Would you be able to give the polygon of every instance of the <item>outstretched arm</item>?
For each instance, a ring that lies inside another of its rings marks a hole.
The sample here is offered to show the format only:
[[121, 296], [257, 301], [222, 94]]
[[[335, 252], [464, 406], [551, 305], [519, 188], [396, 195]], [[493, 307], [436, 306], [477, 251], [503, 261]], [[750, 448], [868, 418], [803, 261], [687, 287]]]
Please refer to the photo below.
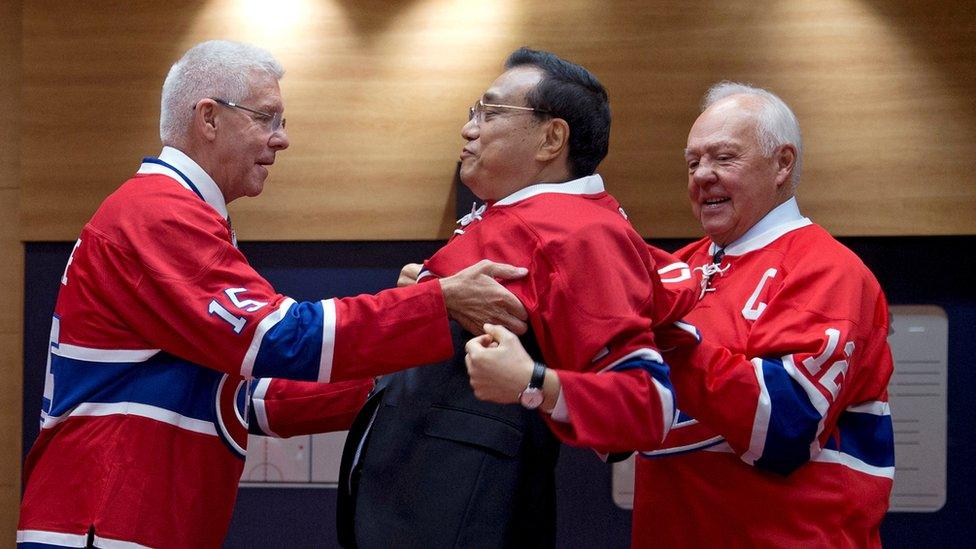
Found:
[[325, 384], [277, 379], [261, 378], [252, 381], [254, 389], [251, 397], [249, 433], [279, 438], [348, 430], [374, 385], [372, 378]]

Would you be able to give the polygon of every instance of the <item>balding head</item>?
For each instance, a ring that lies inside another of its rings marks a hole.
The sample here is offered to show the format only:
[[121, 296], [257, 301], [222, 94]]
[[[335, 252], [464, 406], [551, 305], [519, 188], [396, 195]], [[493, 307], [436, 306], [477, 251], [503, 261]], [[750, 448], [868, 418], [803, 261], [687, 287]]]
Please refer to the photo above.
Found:
[[793, 190], [799, 185], [803, 162], [801, 133], [799, 123], [794, 113], [784, 101], [770, 91], [742, 83], [723, 81], [712, 86], [703, 98], [702, 112], [719, 103], [733, 101], [744, 113], [748, 113], [753, 117], [758, 141], [766, 157], [771, 157], [778, 147], [789, 144], [796, 149], [796, 160], [791, 179]]

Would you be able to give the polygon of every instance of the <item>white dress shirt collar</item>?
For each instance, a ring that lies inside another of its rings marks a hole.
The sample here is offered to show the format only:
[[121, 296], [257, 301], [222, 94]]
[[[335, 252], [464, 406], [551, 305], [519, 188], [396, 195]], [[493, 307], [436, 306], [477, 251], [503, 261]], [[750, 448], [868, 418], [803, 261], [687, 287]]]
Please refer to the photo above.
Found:
[[[759, 249], [769, 244], [788, 232], [811, 224], [812, 222], [801, 215], [795, 196], [773, 209], [748, 230], [742, 236], [725, 247], [725, 254], [735, 256]], [[720, 247], [713, 242], [709, 249], [710, 255], [714, 255]]]
[[603, 180], [600, 175], [595, 174], [561, 183], [539, 183], [524, 188], [494, 203], [497, 206], [510, 205], [534, 196], [547, 193], [555, 193], [579, 195], [586, 195], [597, 194], [605, 191]]
[[[191, 158], [181, 151], [172, 147], [164, 146], [158, 158], [187, 177], [199, 191], [206, 203], [213, 207], [223, 218], [228, 219], [227, 206], [223, 195], [216, 183], [209, 174]], [[144, 162], [137, 173], [144, 174], [161, 174], [172, 178], [186, 188], [192, 191], [191, 187], [184, 181], [182, 177], [167, 166], [148, 162]]]

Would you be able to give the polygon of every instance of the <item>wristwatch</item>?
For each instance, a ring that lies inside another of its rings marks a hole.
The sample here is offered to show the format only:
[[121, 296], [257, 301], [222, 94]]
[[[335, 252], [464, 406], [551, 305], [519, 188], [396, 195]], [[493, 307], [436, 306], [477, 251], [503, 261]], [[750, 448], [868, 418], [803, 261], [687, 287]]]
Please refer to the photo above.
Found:
[[544, 397], [542, 390], [544, 382], [546, 367], [542, 364], [535, 362], [533, 368], [533, 372], [529, 382], [525, 389], [520, 392], [518, 396], [519, 403], [526, 409], [536, 409], [542, 404]]

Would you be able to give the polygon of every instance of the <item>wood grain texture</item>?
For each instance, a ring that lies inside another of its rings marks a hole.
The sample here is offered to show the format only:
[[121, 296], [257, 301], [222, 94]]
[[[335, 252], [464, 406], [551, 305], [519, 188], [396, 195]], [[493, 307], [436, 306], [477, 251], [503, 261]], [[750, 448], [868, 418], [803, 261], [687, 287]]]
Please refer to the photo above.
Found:
[[[20, 500], [22, 397], [21, 369], [22, 365], [22, 336], [18, 334], [0, 334], [0, 347], [4, 351], [0, 356], [0, 372], [5, 373], [9, 386], [0, 397], [0, 533], [4, 540], [14, 540], [15, 536]], [[11, 372], [17, 372], [16, 377]]]
[[611, 152], [600, 170], [642, 234], [665, 237], [698, 235], [699, 230], [689, 212], [681, 151], [704, 89], [721, 78], [747, 81], [773, 89], [795, 108], [804, 130], [806, 172], [799, 192], [804, 212], [838, 235], [976, 234], [976, 107], [976, 11], [968, 0], [925, 3], [835, 0], [813, 3], [760, 1], [648, 2], [609, 0], [458, 2], [449, 0], [338, 2], [308, 0], [279, 3], [274, 13], [255, 11], [250, 2], [102, 2], [97, 9], [78, 9], [79, 3], [41, 0], [24, 7], [23, 237], [29, 240], [72, 240], [100, 201], [135, 170], [142, 155], [156, 154], [159, 87], [169, 66], [189, 45], [214, 36], [251, 41], [272, 50], [289, 71], [282, 83], [292, 147], [280, 155], [262, 198], [237, 200], [231, 208], [241, 238], [276, 240], [422, 239], [447, 237], [453, 215], [450, 188], [466, 108], [500, 71], [505, 54], [522, 44], [554, 51], [591, 69], [609, 89], [614, 113]]
[[[20, 1], [5, 2], [0, 6], [0, 106], [0, 171], [0, 189], [19, 189], [20, 139], [21, 119], [22, 111], [20, 102], [22, 82]], [[0, 238], [7, 236], [7, 232], [0, 232]], [[5, 225], [4, 230], [10, 228]]]
[[20, 334], [22, 329], [22, 319], [20, 313], [23, 309], [23, 246], [18, 237], [17, 213], [18, 209], [19, 189], [13, 188], [0, 188], [0, 259], [0, 306], [5, 310], [19, 313], [0, 315], [0, 334]]
[[23, 284], [23, 247], [19, 239], [18, 217], [20, 192], [21, 70], [21, 0], [5, 0], [0, 6], [0, 309], [9, 312], [0, 318], [0, 377], [10, 385], [0, 395], [0, 537], [8, 547], [15, 538], [19, 512], [20, 492], [22, 413], [22, 346], [23, 336], [22, 313], [24, 305]]

